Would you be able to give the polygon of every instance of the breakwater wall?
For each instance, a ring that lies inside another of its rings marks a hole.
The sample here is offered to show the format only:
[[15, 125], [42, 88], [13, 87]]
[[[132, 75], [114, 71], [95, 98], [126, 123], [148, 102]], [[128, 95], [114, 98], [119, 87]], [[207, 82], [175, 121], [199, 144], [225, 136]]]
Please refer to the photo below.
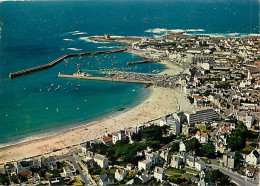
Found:
[[19, 71], [15, 72], [9, 74], [9, 78], [12, 78], [20, 76], [31, 73], [42, 70], [50, 68], [59, 63], [63, 60], [70, 57], [81, 56], [89, 55], [106, 54], [112, 53], [123, 52], [127, 50], [126, 48], [123, 48], [119, 49], [110, 50], [100, 51], [92, 52], [78, 53], [66, 54], [54, 60], [49, 63], [35, 67]]
[[152, 84], [155, 82], [151, 81], [135, 80], [119, 79], [107, 77], [101, 77], [85, 76], [78, 76], [72, 75], [58, 74], [58, 77], [67, 78], [85, 79], [90, 80], [108, 81], [120, 82], [135, 83], [148, 84], [152, 83]]
[[155, 63], [152, 61], [148, 60], [144, 60], [142, 61], [128, 62], [127, 61], [127, 65], [131, 65], [140, 64], [151, 63]]

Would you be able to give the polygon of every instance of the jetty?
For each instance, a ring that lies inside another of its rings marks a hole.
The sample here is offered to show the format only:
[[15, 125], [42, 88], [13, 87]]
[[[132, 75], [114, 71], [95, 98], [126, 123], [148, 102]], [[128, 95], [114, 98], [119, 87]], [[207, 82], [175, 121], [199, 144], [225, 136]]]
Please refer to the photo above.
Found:
[[151, 84], [161, 87], [174, 88], [176, 87], [176, 83], [178, 79], [178, 76], [174, 76], [157, 74], [136, 73], [134, 72], [114, 71], [109, 73], [111, 75], [104, 77], [97, 76], [93, 77], [92, 75], [78, 72], [73, 74], [73, 75], [60, 74], [59, 72], [58, 77], [65, 78], [71, 78], [82, 79], [93, 80], [106, 81], [123, 82], [132, 83]]
[[64, 59], [77, 56], [93, 55], [104, 54], [115, 53], [119, 52], [123, 52], [127, 50], [126, 48], [119, 48], [121, 49], [106, 50], [102, 51], [88, 52], [82, 53], [78, 53], [66, 54], [54, 60], [49, 63], [35, 67], [15, 72], [9, 74], [9, 78], [12, 78], [20, 76], [31, 73], [50, 68], [64, 60]]
[[134, 83], [149, 84], [153, 84], [153, 81], [137, 80], [121, 79], [119, 79], [111, 77], [99, 77], [95, 76], [97, 77], [89, 76], [80, 76], [70, 75], [62, 74], [58, 74], [58, 77], [65, 78], [71, 78], [82, 79], [93, 80], [104, 81], [121, 82]]
[[150, 63], [154, 63], [154, 61], [146, 60], [141, 61], [129, 62], [127, 62], [127, 65], [131, 65], [140, 64]]

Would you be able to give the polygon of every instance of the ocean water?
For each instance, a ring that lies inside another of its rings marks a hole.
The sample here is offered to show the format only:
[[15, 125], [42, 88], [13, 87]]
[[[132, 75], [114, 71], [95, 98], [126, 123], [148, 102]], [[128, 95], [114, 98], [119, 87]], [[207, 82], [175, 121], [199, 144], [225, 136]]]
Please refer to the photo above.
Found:
[[[99, 55], [101, 62], [95, 58], [85, 57], [83, 59], [71, 58], [47, 70], [12, 79], [8, 78], [9, 73], [47, 63], [56, 58], [67, 53], [102, 50], [121, 47], [123, 45], [116, 43], [99, 43], [89, 41], [88, 37], [107, 33], [118, 36], [152, 36], [157, 37], [171, 31], [181, 30], [189, 34], [206, 34], [226, 36], [244, 36], [252, 34], [259, 34], [259, 2], [254, 0], [252, 6], [251, 33], [250, 32], [250, 2], [245, 0], [239, 1], [235, 0], [221, 1], [199, 0], [195, 1], [179, 0], [175, 1], [165, 0], [160, 1], [136, 0], [121, 1], [117, 0], [105, 0], [91, 1], [70, 1], [4, 2], [0, 3], [0, 145], [33, 138], [60, 131], [118, 113], [137, 105], [150, 93], [143, 85], [136, 84], [65, 79], [57, 77], [58, 72], [71, 74], [77, 71], [77, 67], [74, 63], [80, 64], [82, 69], [95, 75], [100, 68], [126, 68], [126, 62], [140, 60], [137, 56], [127, 53], [111, 54], [107, 56]], [[162, 71], [165, 67], [158, 64], [142, 64], [127, 70], [137, 72], [151, 72], [155, 70]]]

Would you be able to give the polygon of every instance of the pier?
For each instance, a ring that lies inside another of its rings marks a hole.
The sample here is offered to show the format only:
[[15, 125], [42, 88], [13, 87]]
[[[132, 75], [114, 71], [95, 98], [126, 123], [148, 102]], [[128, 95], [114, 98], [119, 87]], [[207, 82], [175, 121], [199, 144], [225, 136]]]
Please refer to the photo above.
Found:
[[85, 76], [78, 76], [72, 75], [58, 74], [58, 77], [65, 78], [71, 78], [82, 79], [93, 80], [104, 81], [121, 82], [134, 83], [149, 84], [153, 84], [153, 81], [136, 80], [119, 79], [111, 77], [101, 77]]
[[58, 74], [58, 77], [65, 78], [72, 78], [81, 79], [94, 80], [107, 81], [122, 82], [135, 83], [148, 84], [152, 84], [159, 87], [175, 88], [177, 80], [178, 80], [178, 76], [174, 76], [155, 74], [137, 73], [133, 72], [113, 71], [114, 72], [110, 72], [110, 75], [105, 77], [101, 77], [97, 76], [94, 77], [90, 75], [89, 74], [85, 75], [81, 73], [75, 73], [72, 75]]
[[141, 61], [129, 62], [127, 62], [127, 65], [131, 65], [140, 64], [150, 63], [154, 63], [154, 61], [146, 60]]
[[9, 78], [12, 78], [20, 76], [31, 73], [42, 70], [50, 68], [64, 60], [64, 59], [77, 56], [93, 55], [104, 54], [115, 53], [119, 52], [123, 52], [127, 50], [126, 48], [123, 48], [119, 49], [110, 50], [100, 51], [92, 52], [78, 53], [66, 54], [54, 60], [49, 63], [35, 67], [19, 71], [12, 73], [9, 74]]

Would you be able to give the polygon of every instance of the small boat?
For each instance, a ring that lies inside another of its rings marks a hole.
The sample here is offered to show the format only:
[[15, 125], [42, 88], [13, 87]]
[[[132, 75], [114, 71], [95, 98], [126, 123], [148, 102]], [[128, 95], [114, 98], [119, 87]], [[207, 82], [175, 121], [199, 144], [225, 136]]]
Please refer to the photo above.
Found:
[[63, 88], [63, 90], [66, 90], [66, 88]]
[[52, 88], [48, 88], [48, 91], [52, 90], [50, 89]]
[[77, 87], [80, 87], [80, 84], [78, 84]]
[[82, 55], [81, 57], [80, 55], [79, 59], [83, 59]]
[[135, 92], [137, 90], [133, 89], [132, 91]]
[[39, 89], [40, 92], [42, 92], [42, 89]]
[[46, 107], [45, 109], [48, 110], [50, 108]]

